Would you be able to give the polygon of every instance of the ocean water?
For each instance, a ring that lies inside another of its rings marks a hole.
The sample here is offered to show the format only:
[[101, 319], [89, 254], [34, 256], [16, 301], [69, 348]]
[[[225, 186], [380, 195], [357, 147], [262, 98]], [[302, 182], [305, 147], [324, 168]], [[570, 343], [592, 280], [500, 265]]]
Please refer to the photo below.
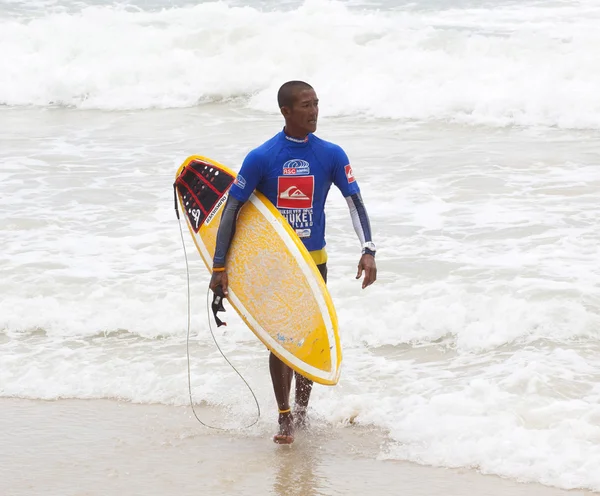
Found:
[[[364, 292], [354, 278], [360, 250], [343, 197], [333, 188], [327, 210], [330, 290], [338, 312], [344, 355], [342, 378], [337, 387], [315, 386], [310, 415], [321, 429], [351, 428], [356, 424], [386, 433], [378, 457], [445, 467], [470, 467], [489, 474], [564, 488], [600, 489], [600, 92], [600, 5], [594, 1], [414, 1], [172, 2], [40, 1], [0, 0], [0, 363], [0, 396], [27, 398], [113, 398], [135, 402], [188, 405], [186, 263], [174, 208], [172, 183], [176, 169], [189, 154], [204, 154], [237, 169], [246, 152], [282, 129], [274, 95], [282, 81], [299, 78], [314, 84], [322, 104], [318, 135], [342, 145], [350, 157], [369, 212], [377, 245], [378, 281]], [[190, 363], [194, 399], [223, 410], [223, 423], [233, 428], [252, 422], [257, 412], [251, 394], [215, 348], [206, 310], [208, 276], [188, 234], [184, 231], [191, 281]], [[250, 384], [261, 405], [262, 417], [247, 435], [270, 437], [277, 414], [269, 377], [267, 353], [228, 306], [226, 330], [214, 330], [218, 344]]]

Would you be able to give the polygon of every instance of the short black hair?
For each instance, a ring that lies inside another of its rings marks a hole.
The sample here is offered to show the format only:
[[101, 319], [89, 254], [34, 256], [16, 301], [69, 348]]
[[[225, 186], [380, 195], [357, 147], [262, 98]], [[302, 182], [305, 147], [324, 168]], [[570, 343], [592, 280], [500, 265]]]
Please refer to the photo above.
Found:
[[294, 102], [294, 96], [295, 90], [299, 89], [303, 90], [310, 89], [314, 89], [311, 85], [303, 81], [293, 80], [285, 83], [281, 86], [278, 92], [277, 97], [279, 108], [285, 107], [291, 107]]

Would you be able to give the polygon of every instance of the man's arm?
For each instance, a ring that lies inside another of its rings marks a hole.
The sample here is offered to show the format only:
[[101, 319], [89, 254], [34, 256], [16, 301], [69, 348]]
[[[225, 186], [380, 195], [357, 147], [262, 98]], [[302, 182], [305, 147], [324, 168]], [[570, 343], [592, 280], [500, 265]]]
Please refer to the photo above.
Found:
[[225, 260], [235, 233], [237, 220], [240, 210], [244, 203], [230, 195], [229, 195], [224, 208], [217, 234], [215, 251], [213, 259], [213, 269], [217, 269], [225, 267]]
[[247, 155], [237, 176], [229, 191], [229, 195], [223, 210], [217, 234], [215, 253], [213, 259], [213, 272], [209, 286], [211, 290], [217, 294], [222, 291], [222, 296], [228, 296], [228, 280], [226, 272], [226, 259], [236, 228], [237, 217], [242, 206], [248, 199], [261, 180], [261, 157], [253, 150]]
[[364, 246], [373, 242], [372, 238], [370, 222], [360, 191], [347, 197], [346, 198], [354, 228], [363, 249], [362, 254], [366, 253], [375, 256], [374, 246]]
[[225, 267], [225, 260], [235, 233], [237, 220], [240, 210], [244, 203], [234, 197], [230, 194], [225, 204], [217, 234], [215, 251], [213, 259], [213, 271], [209, 285], [210, 289], [216, 294], [224, 297], [228, 297], [228, 279]]
[[347, 201], [354, 227], [360, 241], [362, 250], [362, 255], [359, 261], [356, 279], [360, 278], [364, 271], [365, 275], [362, 285], [363, 289], [375, 282], [377, 272], [375, 260], [375, 246], [373, 242], [369, 218], [361, 196], [359, 187], [346, 154], [341, 147], [336, 147], [334, 151], [333, 162], [333, 181]]
[[359, 261], [356, 279], [360, 279], [364, 271], [365, 276], [363, 281], [362, 288], [364, 289], [376, 281], [377, 271], [375, 260], [375, 246], [372, 240], [370, 221], [359, 191], [347, 197], [346, 198], [350, 212], [354, 228], [361, 243], [362, 249], [362, 255]]

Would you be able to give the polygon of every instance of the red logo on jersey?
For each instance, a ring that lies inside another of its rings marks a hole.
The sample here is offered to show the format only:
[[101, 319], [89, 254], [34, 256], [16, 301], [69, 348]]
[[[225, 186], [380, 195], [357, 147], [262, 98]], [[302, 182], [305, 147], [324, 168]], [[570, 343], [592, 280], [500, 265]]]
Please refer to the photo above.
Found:
[[355, 182], [355, 178], [353, 174], [352, 168], [350, 164], [349, 164], [345, 166], [345, 172], [347, 179], [348, 183], [350, 183]]
[[279, 176], [278, 180], [277, 208], [301, 209], [312, 208], [313, 204], [314, 186], [314, 176]]

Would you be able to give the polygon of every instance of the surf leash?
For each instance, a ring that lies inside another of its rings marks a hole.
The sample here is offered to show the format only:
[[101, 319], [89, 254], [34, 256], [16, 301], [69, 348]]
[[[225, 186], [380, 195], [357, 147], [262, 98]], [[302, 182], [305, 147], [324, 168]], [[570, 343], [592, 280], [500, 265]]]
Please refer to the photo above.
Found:
[[218, 316], [218, 312], [227, 312], [223, 305], [223, 301], [224, 297], [221, 286], [218, 286], [214, 294], [212, 303], [211, 304], [211, 308], [217, 327], [227, 326], [227, 323], [221, 320]]
[[[188, 386], [190, 404], [195, 418], [204, 426], [212, 429], [226, 431], [230, 429], [209, 425], [201, 420], [195, 411], [191, 383], [191, 377], [190, 354], [189, 346], [191, 323], [191, 304], [189, 267], [186, 247], [178, 208], [176, 182], [174, 185], [174, 204], [180, 232], [184, 254], [186, 268], [187, 288], [187, 333], [186, 344], [187, 364]], [[257, 417], [253, 422], [243, 427], [244, 429], [249, 428], [256, 424], [260, 418], [260, 406], [257, 398], [251, 387], [242, 375], [228, 359], [221, 349], [217, 341], [213, 330], [209, 312], [210, 288], [207, 288], [207, 312], [209, 329], [216, 347], [225, 360], [243, 381], [249, 390], [253, 397], [257, 407]], [[223, 304], [223, 295], [219, 295], [215, 294], [212, 303], [212, 308], [218, 327], [227, 324], [219, 320], [217, 316], [217, 311], [225, 311]]]

